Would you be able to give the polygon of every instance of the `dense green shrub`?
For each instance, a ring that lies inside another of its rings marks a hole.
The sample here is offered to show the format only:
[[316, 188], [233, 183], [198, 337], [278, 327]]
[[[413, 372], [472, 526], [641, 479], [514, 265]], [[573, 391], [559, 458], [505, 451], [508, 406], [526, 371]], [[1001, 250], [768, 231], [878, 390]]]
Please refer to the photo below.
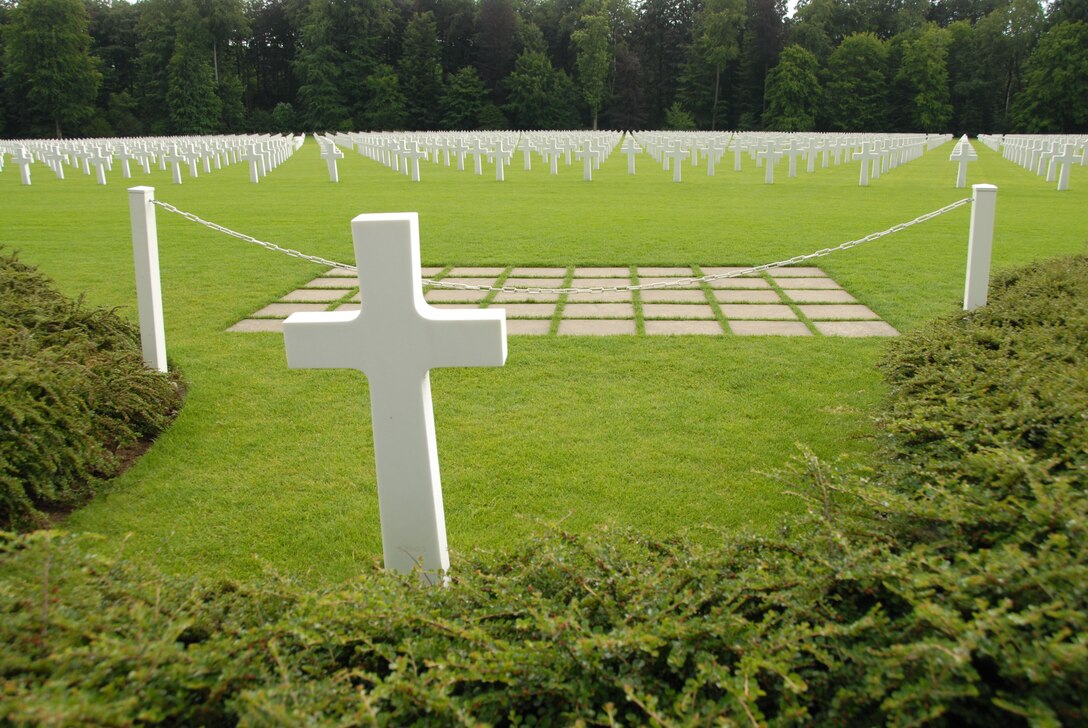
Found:
[[144, 368], [137, 329], [110, 310], [86, 307], [81, 300], [72, 301], [56, 291], [42, 274], [13, 255], [0, 255], [0, 525], [26, 527], [44, 523], [44, 512], [73, 507], [92, 495], [97, 481], [115, 475], [122, 462], [119, 452], [159, 433], [172, 418], [180, 404], [180, 390], [174, 378]]
[[786, 477], [810, 506], [808, 516], [790, 523], [773, 539], [723, 534], [718, 548], [646, 540], [632, 533], [577, 537], [554, 533], [512, 553], [460, 561], [449, 589], [432, 588], [370, 568], [352, 583], [314, 592], [282, 578], [247, 584], [178, 579], [90, 553], [74, 537], [48, 532], [0, 540], [0, 640], [11, 647], [0, 654], [0, 723], [218, 725], [878, 725], [1083, 725], [1088, 723], [1088, 504], [1083, 442], [1088, 389], [1085, 338], [1088, 261], [1080, 258], [1037, 265], [997, 280], [989, 309], [943, 319], [897, 342], [883, 364], [892, 388], [884, 424], [887, 441], [880, 466], [868, 472], [802, 457]]

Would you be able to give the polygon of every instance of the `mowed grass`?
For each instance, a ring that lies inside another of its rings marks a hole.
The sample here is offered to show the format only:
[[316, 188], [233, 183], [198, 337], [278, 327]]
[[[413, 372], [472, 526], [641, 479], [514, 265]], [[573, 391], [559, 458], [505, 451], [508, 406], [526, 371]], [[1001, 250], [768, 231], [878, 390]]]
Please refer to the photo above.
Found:
[[[629, 526], [658, 537], [683, 533], [708, 543], [733, 529], [768, 530], [798, 506], [772, 474], [804, 445], [822, 456], [867, 460], [877, 438], [871, 419], [884, 391], [874, 367], [886, 342], [878, 339], [702, 337], [511, 338], [504, 368], [433, 371], [432, 380], [449, 539], [455, 569], [459, 550], [504, 548], [553, 525], [576, 531]], [[21, 187], [14, 165], [0, 173], [0, 241], [56, 279], [65, 292], [135, 315], [127, 184], [152, 184], [159, 199], [255, 237], [351, 263], [350, 219], [364, 212], [419, 211], [424, 265], [726, 265], [770, 262], [867, 235], [970, 195], [955, 188], [948, 144], [860, 189], [857, 162], [788, 179], [782, 163], [771, 187], [749, 158], [737, 174], [728, 154], [713, 178], [686, 166], [681, 185], [644, 154], [633, 178], [617, 153], [586, 183], [578, 163], [553, 177], [537, 157], [532, 172], [523, 172], [519, 153], [500, 184], [487, 164], [482, 176], [424, 163], [420, 185], [351, 152], [340, 163], [341, 184], [331, 184], [313, 141], [256, 186], [243, 164], [173, 186], [164, 171], [125, 182], [115, 169], [106, 188], [71, 170], [64, 182], [35, 164], [33, 187]], [[270, 567], [322, 583], [345, 578], [381, 554], [366, 380], [360, 372], [287, 370], [281, 335], [226, 333], [225, 328], [320, 273], [322, 268], [225, 237], [158, 210], [168, 354], [190, 381], [189, 399], [178, 421], [108, 493], [69, 518], [65, 527], [127, 537], [126, 552], [176, 571], [241, 577]], [[814, 262], [901, 331], [957, 307], [962, 297], [969, 207], [908, 230]], [[1073, 169], [1072, 190], [1063, 193], [975, 142], [980, 159], [969, 168], [969, 181], [999, 185], [995, 268], [1083, 250], [1088, 237], [1088, 170]]]

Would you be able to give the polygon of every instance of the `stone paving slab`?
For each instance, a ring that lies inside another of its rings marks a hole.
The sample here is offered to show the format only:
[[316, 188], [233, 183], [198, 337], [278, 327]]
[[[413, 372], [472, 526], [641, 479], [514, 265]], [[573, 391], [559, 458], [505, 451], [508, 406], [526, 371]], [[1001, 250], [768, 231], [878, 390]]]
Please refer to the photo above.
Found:
[[690, 277], [694, 274], [690, 267], [637, 267], [639, 277], [670, 277], [677, 278]]
[[782, 288], [799, 289], [840, 289], [839, 285], [833, 280], [826, 277], [818, 278], [814, 277], [810, 278], [789, 278], [772, 276], [772, 280]]
[[601, 278], [575, 277], [572, 281], [570, 287], [577, 288], [608, 287], [626, 286], [631, 284], [629, 278], [624, 279], [612, 278]]
[[[563, 335], [632, 335], [642, 326], [647, 335], [840, 336], [895, 336], [899, 333], [815, 266], [800, 266], [734, 278], [719, 279], [709, 283], [722, 318], [706, 299], [706, 291], [698, 284], [641, 290], [641, 312], [636, 315], [631, 291], [569, 294], [474, 291], [431, 287], [424, 296], [436, 308], [460, 309], [505, 308], [508, 334], [549, 335], [558, 302], [565, 301], [558, 332]], [[355, 271], [335, 267], [228, 329], [237, 332], [281, 332], [284, 318], [298, 311], [358, 311], [361, 307]], [[586, 266], [576, 268], [572, 288], [627, 286], [632, 284], [629, 267]], [[556, 267], [516, 267], [503, 284], [521, 288], [554, 288], [562, 285], [568, 269]], [[494, 288], [506, 267], [455, 267], [441, 280]], [[634, 284], [668, 282], [694, 276], [693, 268], [679, 267], [641, 267]], [[700, 267], [705, 276], [746, 270], [738, 267]], [[422, 268], [424, 276], [440, 276], [445, 267]]]
[[319, 312], [328, 310], [328, 305], [319, 303], [274, 303], [266, 306], [253, 314], [254, 317], [281, 317], [285, 318], [293, 313], [300, 312]]
[[[742, 271], [748, 270], [748, 268], [735, 266], [729, 267], [724, 267], [702, 266], [701, 269], [704, 275], [718, 275], [723, 274], [738, 273]], [[756, 273], [750, 273], [743, 277], [757, 277], [760, 275]]]
[[563, 313], [563, 319], [626, 318], [634, 318], [634, 312], [633, 305], [625, 303], [608, 303], [590, 304], [566, 304]]
[[349, 293], [351, 289], [297, 289], [281, 298], [285, 302], [320, 302], [331, 303], [339, 300]]
[[881, 318], [868, 307], [861, 305], [832, 305], [802, 305], [798, 307], [804, 315], [813, 320], [833, 320], [837, 319], [850, 320], [872, 320]]
[[726, 319], [733, 320], [794, 320], [798, 318], [796, 314], [788, 305], [778, 304], [724, 304], [720, 307]]
[[743, 290], [724, 289], [713, 291], [714, 298], [721, 303], [779, 303], [780, 299], [778, 293], [773, 290]]
[[825, 273], [817, 267], [803, 266], [797, 266], [793, 267], [784, 267], [775, 269], [771, 276], [776, 278], [787, 277], [826, 277]]
[[554, 303], [508, 303], [504, 304], [491, 306], [490, 308], [501, 309], [505, 310], [508, 319], [519, 318], [546, 318], [550, 319], [554, 314], [557, 305]]
[[652, 290], [645, 290], [640, 292], [641, 300], [646, 302], [698, 303], [697, 302], [706, 302], [706, 294], [701, 290], [679, 289], [656, 289]]
[[494, 299], [494, 303], [521, 302], [546, 302], [559, 300], [560, 294], [543, 292], [536, 293], [516, 292], [499, 292]]
[[558, 335], [632, 335], [636, 333], [636, 329], [634, 320], [606, 320], [602, 319], [594, 320], [564, 319], [559, 324]]
[[487, 295], [487, 291], [448, 289], [432, 289], [425, 294], [425, 300], [429, 302], [482, 302]]
[[344, 288], [346, 282], [344, 278], [336, 277], [321, 277], [311, 281], [305, 286], [308, 288]]
[[349, 269], [336, 267], [337, 268], [331, 268], [323, 275], [326, 277], [341, 277], [358, 278], [357, 272]]
[[723, 331], [719, 321], [691, 320], [646, 320], [645, 325], [645, 331], [647, 335], [722, 335]]
[[771, 288], [770, 284], [767, 280], [760, 278], [753, 278], [742, 277], [738, 278], [729, 278], [717, 279], [709, 281], [710, 288], [719, 289], [767, 289]]
[[814, 325], [819, 332], [827, 336], [856, 337], [887, 336], [898, 336], [898, 331], [884, 321], [838, 321], [836, 322], [814, 322]]
[[[653, 277], [641, 276], [638, 281], [638, 285], [664, 284], [669, 283], [685, 278], [689, 278], [693, 276], [690, 273], [685, 276]], [[686, 283], [680, 285], [668, 286], [668, 289], [674, 290], [693, 289], [701, 288], [700, 283]]]
[[228, 328], [227, 331], [234, 332], [243, 332], [247, 333], [256, 332], [277, 332], [282, 333], [283, 329], [283, 319], [245, 319]]
[[450, 277], [466, 277], [489, 276], [498, 276], [506, 269], [502, 267], [454, 267], [447, 275]]
[[520, 278], [508, 277], [504, 283], [503, 286], [534, 288], [557, 288], [562, 286], [563, 282], [563, 278]]
[[791, 300], [798, 303], [856, 303], [857, 300], [847, 292], [841, 289], [833, 290], [793, 290], [784, 288], [783, 293]]
[[614, 277], [630, 278], [630, 269], [619, 267], [576, 267], [574, 270], [575, 277], [603, 277], [616, 278]]
[[550, 333], [551, 323], [549, 320], [509, 320], [507, 323], [507, 333], [513, 335], [546, 335]]
[[599, 302], [604, 303], [632, 301], [632, 293], [629, 291], [606, 291], [599, 293], [577, 293], [567, 294], [567, 301], [574, 303], [590, 303]]
[[534, 278], [539, 277], [557, 277], [562, 278], [566, 276], [567, 268], [525, 267], [514, 267], [510, 273], [510, 277], [530, 277]]
[[812, 334], [803, 322], [797, 321], [730, 321], [729, 325], [734, 334], [744, 336], [811, 336]]
[[713, 309], [708, 305], [686, 304], [643, 304], [643, 314], [645, 319], [715, 319]]

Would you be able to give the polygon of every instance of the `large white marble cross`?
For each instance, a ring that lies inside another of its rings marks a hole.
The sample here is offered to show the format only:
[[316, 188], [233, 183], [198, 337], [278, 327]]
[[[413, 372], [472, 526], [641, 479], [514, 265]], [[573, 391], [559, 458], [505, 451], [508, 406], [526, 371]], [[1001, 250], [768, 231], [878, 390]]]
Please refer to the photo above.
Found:
[[501, 310], [442, 310], [429, 306], [422, 294], [417, 213], [361, 214], [351, 222], [363, 304], [358, 312], [293, 313], [283, 325], [289, 368], [353, 368], [363, 371], [369, 382], [384, 561], [387, 568], [405, 573], [420, 566], [426, 578], [434, 579], [449, 570], [449, 564], [429, 376], [432, 367], [502, 366], [507, 356], [505, 312]]

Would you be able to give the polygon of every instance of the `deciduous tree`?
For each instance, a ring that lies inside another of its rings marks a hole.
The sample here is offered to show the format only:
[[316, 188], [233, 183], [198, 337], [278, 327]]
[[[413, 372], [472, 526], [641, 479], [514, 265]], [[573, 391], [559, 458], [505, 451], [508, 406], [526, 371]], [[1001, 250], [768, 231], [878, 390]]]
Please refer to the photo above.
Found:
[[102, 76], [90, 54], [91, 41], [87, 11], [80, 0], [21, 0], [9, 14], [9, 24], [4, 33], [5, 74], [8, 88], [24, 107], [31, 123], [50, 129], [59, 139], [67, 128], [75, 126], [93, 116], [96, 97]]
[[583, 97], [590, 111], [592, 130], [598, 129], [598, 114], [606, 97], [607, 83], [611, 62], [611, 55], [609, 51], [609, 19], [601, 7], [600, 12], [584, 16], [579, 29], [572, 34], [571, 39], [577, 50], [576, 61], [579, 83]]
[[830, 124], [837, 131], [881, 131], [886, 129], [889, 84], [888, 79], [888, 52], [884, 43], [873, 33], [859, 33], [846, 37], [829, 59], [826, 95]]
[[1056, 25], [1045, 33], [1026, 64], [1024, 90], [1018, 95], [1014, 108], [1014, 117], [1021, 131], [1032, 133], [1054, 132], [1067, 133], [1088, 133], [1088, 24], [1080, 22], [1068, 22]]
[[763, 116], [764, 126], [769, 129], [783, 131], [810, 131], [815, 129], [818, 109], [821, 98], [818, 61], [812, 53], [797, 45], [789, 45], [781, 52], [779, 62], [768, 75], [766, 97], [767, 108]]

